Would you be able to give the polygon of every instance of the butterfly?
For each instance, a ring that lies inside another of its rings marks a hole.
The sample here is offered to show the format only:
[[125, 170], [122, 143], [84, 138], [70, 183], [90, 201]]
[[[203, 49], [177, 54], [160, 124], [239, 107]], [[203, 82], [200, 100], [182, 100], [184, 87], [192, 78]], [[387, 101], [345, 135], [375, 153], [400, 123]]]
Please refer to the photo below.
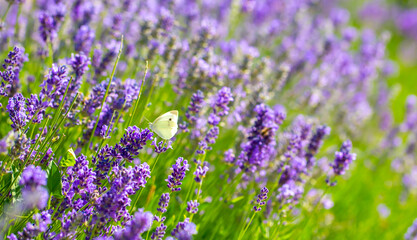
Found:
[[166, 140], [170, 139], [177, 133], [178, 127], [178, 111], [176, 110], [172, 110], [160, 116], [153, 121], [153, 123], [150, 123], [150, 127], [153, 132], [154, 132], [160, 137]]

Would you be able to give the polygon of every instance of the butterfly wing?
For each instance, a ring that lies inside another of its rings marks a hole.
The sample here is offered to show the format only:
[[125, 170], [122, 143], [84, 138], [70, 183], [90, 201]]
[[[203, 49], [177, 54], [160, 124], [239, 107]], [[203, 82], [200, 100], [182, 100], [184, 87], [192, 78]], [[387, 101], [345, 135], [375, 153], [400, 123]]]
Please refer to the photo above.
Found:
[[176, 133], [178, 129], [178, 124], [177, 126], [178, 118], [178, 113], [177, 109], [172, 111], [168, 112], [160, 116], [151, 124], [151, 128], [157, 135], [166, 140], [172, 138]]

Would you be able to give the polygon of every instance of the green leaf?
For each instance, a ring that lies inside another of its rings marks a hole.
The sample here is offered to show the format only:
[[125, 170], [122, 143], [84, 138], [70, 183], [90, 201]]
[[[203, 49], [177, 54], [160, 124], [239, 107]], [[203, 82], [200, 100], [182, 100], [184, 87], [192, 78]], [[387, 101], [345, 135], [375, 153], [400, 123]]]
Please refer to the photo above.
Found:
[[51, 194], [55, 197], [59, 199], [63, 198], [62, 191], [62, 187], [61, 176], [58, 166], [54, 163], [52, 163], [48, 174], [47, 185], [47, 187], [50, 193]]
[[12, 173], [10, 172], [8, 173], [6, 173], [1, 176], [1, 187], [5, 187], [10, 186], [10, 185], [12, 182]]
[[66, 158], [62, 159], [60, 163], [61, 168], [62, 167], [65, 167], [74, 166], [76, 162], [75, 159], [77, 158], [72, 148], [70, 148], [67, 150], [67, 154]]
[[[3, 195], [4, 194], [3, 192], [9, 187], [10, 187], [10, 191], [11, 189], [12, 193], [15, 188], [14, 186], [10, 186], [12, 184], [13, 180], [13, 176], [11, 172], [10, 172], [2, 175], [1, 178], [0, 183], [1, 181], [1, 186], [0, 193], [1, 191]], [[5, 201], [10, 200], [13, 202], [16, 199], [12, 198], [10, 199], [8, 199]], [[15, 184], [19, 181], [15, 181], [17, 182], [13, 185], [17, 185]]]
[[235, 203], [243, 199], [244, 197], [245, 196], [241, 196], [237, 197], [231, 200], [231, 203]]

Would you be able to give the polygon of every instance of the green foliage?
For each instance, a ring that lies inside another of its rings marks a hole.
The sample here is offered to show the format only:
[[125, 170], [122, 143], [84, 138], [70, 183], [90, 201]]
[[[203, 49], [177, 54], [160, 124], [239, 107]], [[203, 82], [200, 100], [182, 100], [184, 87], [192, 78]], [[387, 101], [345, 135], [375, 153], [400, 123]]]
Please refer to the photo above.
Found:
[[63, 198], [62, 191], [62, 180], [61, 182], [62, 177], [58, 167], [54, 162], [52, 162], [49, 167], [48, 172], [47, 187], [50, 194], [59, 199]]

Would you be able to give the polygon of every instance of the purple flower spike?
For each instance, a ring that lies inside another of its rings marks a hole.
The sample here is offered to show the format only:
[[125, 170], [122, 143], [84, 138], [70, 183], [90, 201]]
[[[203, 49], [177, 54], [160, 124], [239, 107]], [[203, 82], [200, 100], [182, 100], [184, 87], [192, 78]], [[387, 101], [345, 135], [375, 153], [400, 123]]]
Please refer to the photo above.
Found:
[[306, 155], [307, 161], [307, 165], [309, 168], [313, 166], [314, 164], [314, 156], [317, 152], [320, 147], [321, 147], [323, 140], [325, 136], [330, 134], [331, 129], [328, 127], [324, 125], [322, 125], [317, 128], [315, 133], [311, 139], [309, 144], [308, 147], [308, 152]]
[[231, 91], [231, 89], [227, 87], [223, 87], [223, 88], [219, 90], [215, 99], [214, 103], [212, 103], [212, 106], [214, 113], [221, 117], [227, 115], [229, 110], [228, 104], [234, 100]]
[[24, 49], [16, 46], [8, 53], [7, 57], [2, 65], [3, 71], [0, 71], [0, 78], [1, 82], [0, 89], [0, 96], [14, 95], [20, 86], [20, 82], [19, 75], [22, 68], [24, 62], [28, 61], [28, 57], [24, 53]]
[[352, 148], [352, 144], [350, 140], [346, 140], [342, 145], [339, 151], [336, 152], [334, 162], [331, 166], [333, 167], [334, 173], [336, 175], [344, 175], [346, 170], [348, 169], [350, 164], [356, 159], [356, 154], [350, 152]]
[[173, 192], [178, 191], [182, 190], [181, 189], [180, 187], [185, 176], [187, 170], [188, 172], [189, 170], [189, 165], [187, 160], [185, 160], [181, 157], [179, 157], [174, 165], [172, 165], [171, 169], [173, 172], [168, 177], [166, 180], [168, 188]]
[[40, 24], [39, 31], [42, 39], [46, 44], [46, 42], [54, 40], [58, 35], [58, 31], [62, 21], [64, 20], [65, 12], [65, 5], [62, 3], [51, 3], [52, 4], [50, 7], [50, 11], [42, 11], [39, 16], [39, 20]]
[[141, 129], [136, 126], [129, 126], [126, 131], [121, 140], [120, 141], [121, 145], [123, 145], [127, 151], [133, 155], [138, 155], [140, 150], [147, 144], [147, 142], [152, 140], [153, 138], [153, 134], [149, 129], [145, 128], [146, 129]]
[[35, 167], [34, 165], [28, 165], [22, 173], [21, 179], [19, 183], [23, 187], [22, 192], [22, 197], [24, 201], [24, 206], [29, 209], [33, 209], [35, 207], [42, 209], [46, 207], [49, 195], [47, 190], [43, 187], [47, 182], [47, 177], [46, 172], [42, 170], [39, 166]]
[[405, 232], [404, 239], [407, 240], [414, 240], [417, 236], [417, 219], [415, 219], [412, 225], [408, 228], [406, 234]]
[[116, 233], [114, 237], [115, 240], [130, 239], [134, 240], [138, 240], [142, 239], [140, 236], [142, 233], [150, 229], [153, 219], [153, 215], [149, 212], [144, 212], [143, 209], [139, 209], [141, 210], [137, 211], [130, 222], [130, 224], [122, 230]]
[[207, 172], [210, 169], [206, 166], [198, 166], [195, 172], [194, 173], [195, 177], [194, 180], [198, 183], [200, 183], [205, 176]]
[[197, 121], [198, 115], [200, 111], [204, 104], [204, 95], [202, 91], [198, 90], [197, 92], [192, 95], [190, 104], [187, 111], [185, 115], [188, 120], [191, 123], [195, 123], [193, 122]]
[[150, 144], [155, 147], [155, 152], [159, 154], [160, 153], [166, 152], [168, 149], [172, 149], [171, 143], [173, 142], [169, 141], [165, 144], [164, 145], [164, 141], [161, 141], [157, 143], [156, 141], [157, 139], [155, 138], [153, 142]]
[[82, 52], [79, 54], [72, 54], [70, 59], [68, 63], [72, 68], [76, 76], [76, 78], [79, 78], [83, 76], [85, 72], [89, 70], [90, 58], [87, 56]]
[[254, 124], [249, 130], [249, 136], [247, 137], [247, 141], [242, 144], [242, 151], [238, 157], [237, 163], [240, 167], [246, 171], [255, 171], [256, 168], [264, 166], [271, 158], [275, 153], [275, 147], [276, 143], [275, 138], [275, 134], [283, 120], [284, 114], [274, 112], [273, 110], [264, 104], [260, 104], [255, 107], [254, 111], [257, 113], [256, 120]]
[[18, 233], [19, 238], [15, 234], [11, 234], [10, 236], [6, 237], [11, 240], [18, 239], [35, 239], [39, 234], [47, 231], [48, 229], [48, 225], [52, 223], [51, 216], [49, 212], [48, 211], [44, 211], [39, 214], [39, 213], [33, 215], [32, 219], [34, 220], [34, 223], [28, 222], [23, 230], [23, 231]]
[[155, 232], [152, 233], [151, 238], [151, 239], [162, 240], [165, 235], [166, 232], [165, 232], [167, 228], [167, 226], [165, 226], [162, 222], [161, 225], [156, 228]]
[[95, 36], [95, 32], [89, 27], [86, 25], [82, 25], [78, 30], [74, 37], [75, 50], [78, 52], [82, 52], [87, 55], [90, 53]]
[[163, 194], [162, 194], [158, 204], [159, 208], [157, 208], [157, 211], [162, 212], [160, 213], [164, 213], [168, 210], [165, 209], [168, 207], [170, 199], [170, 197], [169, 193], [165, 193]]
[[21, 179], [19, 182], [20, 185], [31, 188], [35, 188], [41, 185], [46, 185], [46, 181], [47, 177], [46, 173], [38, 166], [30, 165], [25, 168], [26, 169], [22, 172]]
[[266, 202], [265, 202], [268, 198], [267, 193], [268, 195], [269, 190], [265, 187], [263, 187], [260, 192], [260, 193], [257, 197], [256, 203], [258, 204], [253, 207], [254, 211], [255, 211], [257, 212], [261, 210], [261, 206], [265, 205]]
[[231, 149], [227, 150], [224, 154], [224, 161], [227, 163], [234, 163], [236, 159], [233, 149]]
[[178, 239], [192, 239], [192, 235], [193, 235], [197, 233], [195, 224], [191, 222], [189, 222], [189, 218], [187, 218], [183, 221], [185, 222], [179, 222], [175, 228], [170, 234]]
[[25, 99], [21, 93], [17, 93], [14, 97], [10, 98], [7, 107], [7, 111], [13, 123], [11, 126], [16, 131], [23, 129], [26, 125], [26, 124], [29, 120], [26, 113], [25, 103]]
[[187, 201], [187, 206], [186, 210], [190, 213], [192, 214], [196, 214], [198, 211], [198, 206], [200, 205], [197, 200], [192, 200], [188, 202]]

